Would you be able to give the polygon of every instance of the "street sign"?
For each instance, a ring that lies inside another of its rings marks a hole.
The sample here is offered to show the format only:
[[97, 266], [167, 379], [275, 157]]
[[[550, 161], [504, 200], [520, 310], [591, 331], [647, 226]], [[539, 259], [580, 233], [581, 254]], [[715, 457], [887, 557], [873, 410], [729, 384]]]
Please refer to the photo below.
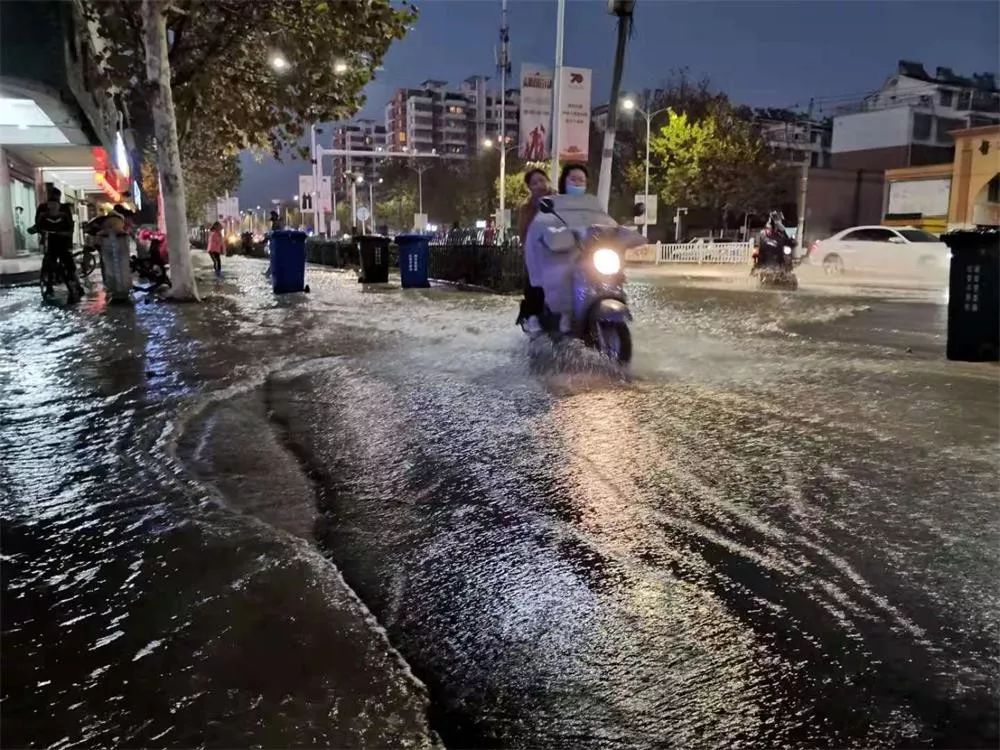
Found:
[[657, 223], [658, 196], [654, 193], [647, 196], [637, 193], [634, 197], [634, 203], [644, 205], [644, 214], [635, 217], [635, 225], [641, 225], [645, 224], [654, 225]]
[[370, 212], [368, 208], [364, 206], [362, 206], [357, 209], [356, 213], [356, 217], [358, 221], [363, 222], [367, 221], [370, 216]]
[[428, 215], [424, 213], [414, 213], [414, 229], [418, 231], [423, 231], [427, 228], [428, 222]]

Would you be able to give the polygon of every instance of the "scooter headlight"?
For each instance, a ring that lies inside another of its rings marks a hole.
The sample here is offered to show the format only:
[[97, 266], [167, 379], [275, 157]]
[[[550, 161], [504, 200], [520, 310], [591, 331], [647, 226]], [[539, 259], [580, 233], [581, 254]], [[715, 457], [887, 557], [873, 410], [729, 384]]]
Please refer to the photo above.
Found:
[[785, 246], [783, 251], [785, 255], [790, 255], [792, 254], [792, 250], [789, 246]]
[[606, 275], [612, 275], [618, 273], [621, 268], [621, 262], [619, 254], [615, 250], [608, 248], [602, 248], [595, 251], [593, 255], [594, 268], [599, 272]]

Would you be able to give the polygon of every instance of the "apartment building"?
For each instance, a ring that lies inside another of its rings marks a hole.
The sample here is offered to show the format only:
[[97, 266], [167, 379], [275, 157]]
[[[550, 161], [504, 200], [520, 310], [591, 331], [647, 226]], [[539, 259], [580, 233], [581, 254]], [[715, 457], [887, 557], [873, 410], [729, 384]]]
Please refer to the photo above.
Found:
[[848, 169], [891, 169], [949, 162], [955, 151], [951, 131], [1000, 124], [1000, 94], [994, 73], [982, 73], [966, 77], [955, 74], [950, 68], [938, 67], [932, 76], [919, 62], [899, 61], [896, 73], [888, 78], [879, 90], [853, 105], [843, 107], [833, 119], [831, 154], [833, 166]]
[[[362, 118], [352, 122], [336, 126], [333, 131], [332, 148], [359, 151], [384, 151], [387, 147], [386, 129], [385, 125], [374, 120]], [[335, 190], [343, 191], [347, 184], [346, 173], [361, 174], [367, 179], [375, 179], [377, 175], [377, 159], [373, 157], [355, 157], [335, 156], [333, 160], [333, 181]]]
[[796, 113], [784, 110], [756, 110], [754, 119], [767, 146], [785, 162], [789, 164], [803, 164], [807, 159], [812, 168], [830, 168], [831, 162], [832, 122], [817, 120], [809, 120]]
[[[419, 153], [437, 153], [446, 158], [467, 158], [482, 152], [487, 139], [498, 139], [501, 107], [499, 94], [488, 89], [488, 79], [483, 76], [472, 76], [464, 81], [458, 89], [449, 89], [446, 81], [426, 80], [416, 88], [399, 89], [385, 108], [386, 148], [396, 151], [411, 151]], [[519, 95], [516, 89], [511, 89], [505, 104], [506, 120], [505, 129], [512, 142], [516, 142], [518, 125]]]

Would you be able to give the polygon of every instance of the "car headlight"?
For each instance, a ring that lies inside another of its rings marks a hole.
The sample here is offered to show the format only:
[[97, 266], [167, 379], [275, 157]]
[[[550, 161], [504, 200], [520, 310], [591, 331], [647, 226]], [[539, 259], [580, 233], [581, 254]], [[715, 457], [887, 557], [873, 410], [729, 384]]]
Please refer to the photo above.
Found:
[[784, 254], [787, 255], [791, 255], [792, 251], [791, 247], [785, 246], [784, 249]]
[[619, 254], [616, 251], [609, 248], [600, 248], [594, 252], [593, 257], [594, 266], [597, 271], [606, 275], [610, 275], [618, 273], [621, 268], [621, 262]]

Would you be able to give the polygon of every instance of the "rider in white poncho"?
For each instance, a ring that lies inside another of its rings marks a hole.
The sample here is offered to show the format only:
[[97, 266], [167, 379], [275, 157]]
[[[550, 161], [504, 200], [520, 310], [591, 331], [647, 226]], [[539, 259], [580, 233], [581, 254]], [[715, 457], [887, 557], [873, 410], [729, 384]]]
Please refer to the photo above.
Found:
[[570, 231], [565, 227], [578, 228], [596, 225], [618, 226], [616, 222], [602, 209], [596, 197], [586, 193], [587, 171], [583, 165], [568, 164], [563, 167], [558, 186], [560, 195], [552, 197], [556, 211], [566, 224], [554, 215], [538, 213], [529, 227], [525, 241], [525, 260], [531, 285], [544, 288], [545, 304], [550, 311], [561, 315], [560, 327], [564, 332], [569, 330], [573, 290], [573, 272], [579, 252], [576, 248], [564, 251], [552, 250], [552, 233]]

